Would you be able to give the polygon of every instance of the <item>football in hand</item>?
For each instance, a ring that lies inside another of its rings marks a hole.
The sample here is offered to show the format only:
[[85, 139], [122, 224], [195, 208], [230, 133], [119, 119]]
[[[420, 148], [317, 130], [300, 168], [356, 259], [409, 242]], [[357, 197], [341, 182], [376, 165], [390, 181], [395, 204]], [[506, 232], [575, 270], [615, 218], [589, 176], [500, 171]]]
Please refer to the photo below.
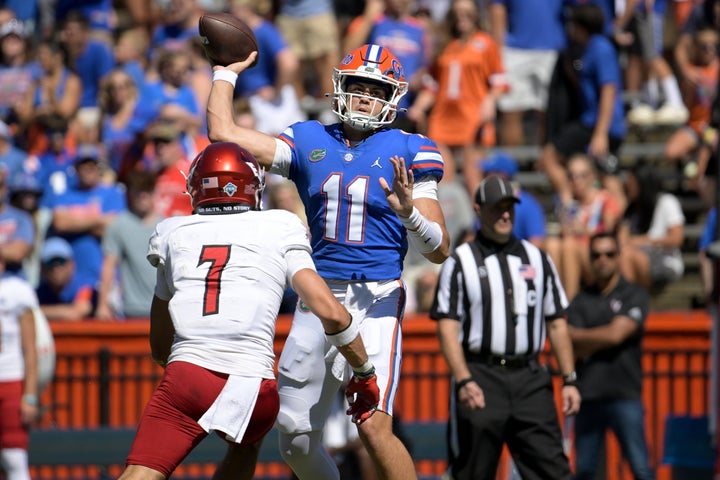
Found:
[[[228, 13], [210, 13], [202, 15], [199, 21], [199, 32], [202, 45], [208, 58], [213, 65], [224, 66], [247, 59], [251, 52], [258, 50], [257, 40], [251, 28], [243, 21]], [[253, 64], [257, 63], [257, 56]]]

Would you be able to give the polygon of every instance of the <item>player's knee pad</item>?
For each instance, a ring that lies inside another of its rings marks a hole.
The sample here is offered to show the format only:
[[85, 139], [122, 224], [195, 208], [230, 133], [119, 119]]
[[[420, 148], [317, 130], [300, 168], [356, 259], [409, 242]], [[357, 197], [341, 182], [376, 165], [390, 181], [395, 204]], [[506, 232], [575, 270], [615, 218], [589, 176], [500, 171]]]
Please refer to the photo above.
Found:
[[335, 463], [322, 445], [322, 432], [315, 431], [296, 434], [279, 433], [279, 448], [283, 458], [301, 480], [322, 478], [330, 480], [335, 479], [339, 480], [339, 471]]
[[0, 449], [0, 464], [5, 471], [9, 478], [20, 480], [30, 480], [28, 461], [28, 454], [26, 450], [18, 448], [8, 448], [6, 449]]

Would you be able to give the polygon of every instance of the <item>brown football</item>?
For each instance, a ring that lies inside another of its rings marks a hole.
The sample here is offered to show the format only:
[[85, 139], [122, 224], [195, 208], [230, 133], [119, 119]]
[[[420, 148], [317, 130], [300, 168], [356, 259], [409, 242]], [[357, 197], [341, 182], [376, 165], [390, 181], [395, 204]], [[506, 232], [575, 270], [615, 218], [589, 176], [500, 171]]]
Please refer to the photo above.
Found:
[[[251, 52], [258, 50], [257, 40], [251, 28], [243, 21], [228, 13], [209, 13], [203, 15], [199, 20], [199, 32], [202, 44], [208, 58], [212, 64], [224, 66], [237, 62], [245, 60]], [[258, 61], [256, 57], [254, 64]]]

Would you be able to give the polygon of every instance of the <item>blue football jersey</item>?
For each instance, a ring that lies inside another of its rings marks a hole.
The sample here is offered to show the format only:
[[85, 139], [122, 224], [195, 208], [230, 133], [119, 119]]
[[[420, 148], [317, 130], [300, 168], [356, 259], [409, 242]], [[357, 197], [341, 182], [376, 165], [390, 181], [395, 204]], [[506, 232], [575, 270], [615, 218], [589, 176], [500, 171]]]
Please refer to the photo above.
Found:
[[405, 159], [406, 168], [412, 169], [416, 183], [429, 175], [441, 180], [443, 172], [443, 161], [435, 143], [425, 136], [407, 133], [397, 129], [382, 128], [355, 147], [347, 147], [341, 124], [324, 125], [316, 121], [295, 123], [279, 136], [292, 150], [289, 178], [294, 182], [303, 201], [310, 230], [314, 261], [319, 274], [327, 279], [380, 281], [400, 278], [404, 257], [408, 246], [405, 228], [389, 206], [379, 180], [382, 176], [391, 186], [393, 179], [393, 169], [390, 158], [396, 155]]

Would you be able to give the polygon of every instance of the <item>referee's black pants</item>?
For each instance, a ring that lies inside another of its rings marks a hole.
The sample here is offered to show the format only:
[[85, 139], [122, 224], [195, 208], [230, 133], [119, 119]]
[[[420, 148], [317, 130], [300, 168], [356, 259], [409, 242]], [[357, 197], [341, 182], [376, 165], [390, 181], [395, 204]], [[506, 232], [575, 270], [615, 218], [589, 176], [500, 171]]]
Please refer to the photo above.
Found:
[[507, 444], [516, 465], [523, 479], [568, 480], [572, 479], [568, 460], [562, 449], [562, 434], [559, 425], [550, 374], [533, 360], [530, 366], [514, 369], [471, 362], [467, 363], [473, 378], [483, 390], [486, 407], [472, 412], [458, 405], [455, 393], [451, 393], [451, 413], [449, 421], [449, 460], [453, 480], [495, 480], [503, 443]]

